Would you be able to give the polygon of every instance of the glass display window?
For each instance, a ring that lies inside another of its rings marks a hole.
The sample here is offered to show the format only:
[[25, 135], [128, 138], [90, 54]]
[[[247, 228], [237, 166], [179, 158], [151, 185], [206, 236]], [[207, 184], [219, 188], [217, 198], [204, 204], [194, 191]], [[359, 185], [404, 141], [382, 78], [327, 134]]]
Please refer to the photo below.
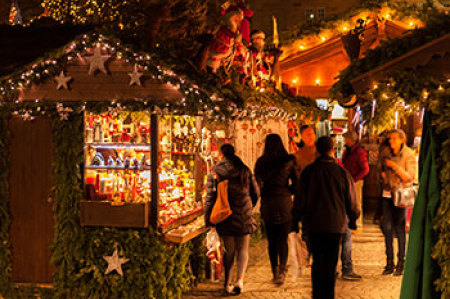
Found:
[[123, 112], [116, 114], [109, 113], [95, 114], [87, 112], [85, 116], [85, 191], [87, 200], [107, 200], [118, 204], [122, 202], [134, 203], [149, 202], [151, 198], [151, 176], [150, 115], [145, 112]]

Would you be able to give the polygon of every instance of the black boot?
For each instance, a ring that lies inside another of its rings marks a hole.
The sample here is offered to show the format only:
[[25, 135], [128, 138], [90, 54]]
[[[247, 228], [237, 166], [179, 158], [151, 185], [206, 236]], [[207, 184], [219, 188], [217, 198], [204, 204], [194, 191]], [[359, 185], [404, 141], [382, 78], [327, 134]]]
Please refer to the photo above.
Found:
[[383, 273], [382, 271], [382, 275], [389, 275], [393, 273], [394, 271], [394, 264], [393, 260], [387, 260], [387, 263], [385, 267]]
[[396, 266], [394, 276], [401, 276], [403, 274], [404, 266], [404, 260], [399, 260]]
[[280, 286], [284, 284], [287, 272], [287, 267], [285, 266], [280, 266], [279, 268], [279, 272], [278, 277], [276, 283]]
[[279, 274], [279, 266], [275, 266], [277, 267], [272, 268], [273, 277], [272, 281], [273, 283], [277, 283]]

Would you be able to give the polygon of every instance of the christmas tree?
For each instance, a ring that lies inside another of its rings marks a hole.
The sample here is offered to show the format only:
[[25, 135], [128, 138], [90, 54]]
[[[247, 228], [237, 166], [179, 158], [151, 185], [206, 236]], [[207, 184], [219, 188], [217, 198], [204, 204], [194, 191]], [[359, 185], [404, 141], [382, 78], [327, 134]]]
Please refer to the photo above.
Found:
[[[193, 47], [195, 38], [206, 31], [208, 1], [196, 0], [44, 0], [41, 5], [48, 10], [50, 16], [63, 23], [84, 24], [93, 25], [116, 31], [121, 31], [123, 36], [133, 37], [137, 40], [148, 39], [154, 30], [157, 35], [157, 42], [164, 47], [173, 47], [179, 49], [188, 49]], [[157, 13], [151, 13], [154, 9]]]

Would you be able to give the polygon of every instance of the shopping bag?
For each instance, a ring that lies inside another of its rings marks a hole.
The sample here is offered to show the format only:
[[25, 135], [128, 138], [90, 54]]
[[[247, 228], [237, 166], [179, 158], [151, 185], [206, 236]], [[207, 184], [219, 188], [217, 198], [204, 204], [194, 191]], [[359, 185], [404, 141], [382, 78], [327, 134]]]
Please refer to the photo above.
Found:
[[223, 264], [223, 252], [222, 247], [220, 241], [220, 237], [214, 228], [207, 233], [206, 238], [206, 245], [207, 251], [206, 255], [209, 261], [210, 268], [211, 272], [211, 281], [219, 281], [221, 273]]
[[210, 220], [211, 224], [217, 224], [227, 219], [232, 213], [229, 203], [228, 198], [228, 180], [224, 180], [217, 184], [217, 194], [216, 201], [212, 209]]
[[298, 254], [297, 256], [298, 250], [298, 245], [295, 232], [291, 232], [288, 236], [288, 242], [289, 254], [288, 258], [289, 264], [289, 273], [292, 281], [295, 282], [297, 277], [299, 276], [299, 271]]

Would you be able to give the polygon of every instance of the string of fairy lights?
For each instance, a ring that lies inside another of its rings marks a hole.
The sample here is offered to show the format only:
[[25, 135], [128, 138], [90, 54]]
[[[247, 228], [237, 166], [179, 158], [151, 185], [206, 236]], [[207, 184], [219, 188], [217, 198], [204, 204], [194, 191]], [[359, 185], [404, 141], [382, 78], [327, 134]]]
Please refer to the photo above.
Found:
[[297, 38], [297, 39], [288, 45], [283, 47], [284, 52], [281, 58], [282, 59], [296, 53], [305, 51], [324, 43], [335, 37], [339, 37], [348, 33], [354, 27], [358, 20], [363, 20], [366, 26], [378, 19], [380, 21], [395, 21], [396, 24], [408, 30], [417, 29], [424, 26], [424, 22], [420, 20], [418, 15], [408, 11], [399, 11], [399, 8], [392, 8], [388, 6], [383, 6], [377, 11], [369, 10], [365, 9], [349, 18], [335, 20], [327, 22], [325, 27], [320, 29], [316, 33]]
[[[362, 117], [361, 121], [371, 126], [376, 131], [380, 131], [391, 128], [398, 128], [405, 117], [414, 113], [418, 113], [420, 122], [422, 123], [425, 111], [429, 108], [432, 102], [437, 100], [439, 96], [448, 91], [450, 86], [450, 79], [445, 82], [439, 82], [430, 78], [415, 78], [415, 76], [404, 72], [404, 73], [373, 84], [370, 90], [363, 94], [365, 101], [360, 106]], [[414, 88], [405, 88], [405, 83], [401, 83], [400, 77], [406, 75], [409, 79], [407, 83], [409, 87], [414, 86]], [[408, 90], [408, 96], [406, 96], [404, 90]]]
[[123, 99], [111, 100], [109, 106], [114, 109], [119, 107], [126, 108], [119, 102], [127, 102], [129, 107], [134, 101], [140, 109], [152, 111], [152, 113], [166, 113], [200, 115], [212, 120], [241, 119], [263, 119], [274, 118], [286, 120], [297, 118], [298, 114], [294, 112], [289, 112], [280, 107], [273, 106], [251, 105], [240, 107], [234, 103], [215, 93], [209, 94], [197, 85], [179, 76], [173, 71], [155, 62], [151, 54], [136, 52], [129, 46], [122, 44], [119, 39], [96, 33], [82, 35], [55, 54], [52, 59], [46, 59], [33, 63], [22, 72], [17, 73], [0, 81], [0, 99], [5, 100], [0, 103], [4, 108], [9, 105], [10, 111], [16, 115], [22, 115], [24, 120], [32, 120], [34, 116], [51, 112], [60, 114], [65, 121], [70, 113], [82, 111], [90, 106], [90, 102], [78, 103], [65, 103], [64, 107], [72, 110], [62, 110], [57, 108], [64, 104], [37, 99], [33, 101], [20, 101], [19, 96], [21, 91], [32, 86], [53, 78], [62, 71], [67, 64], [76, 59], [87, 59], [83, 55], [91, 49], [99, 48], [104, 52], [144, 70], [146, 75], [166, 83], [179, 92], [183, 96], [177, 101], [154, 101], [150, 99]]

